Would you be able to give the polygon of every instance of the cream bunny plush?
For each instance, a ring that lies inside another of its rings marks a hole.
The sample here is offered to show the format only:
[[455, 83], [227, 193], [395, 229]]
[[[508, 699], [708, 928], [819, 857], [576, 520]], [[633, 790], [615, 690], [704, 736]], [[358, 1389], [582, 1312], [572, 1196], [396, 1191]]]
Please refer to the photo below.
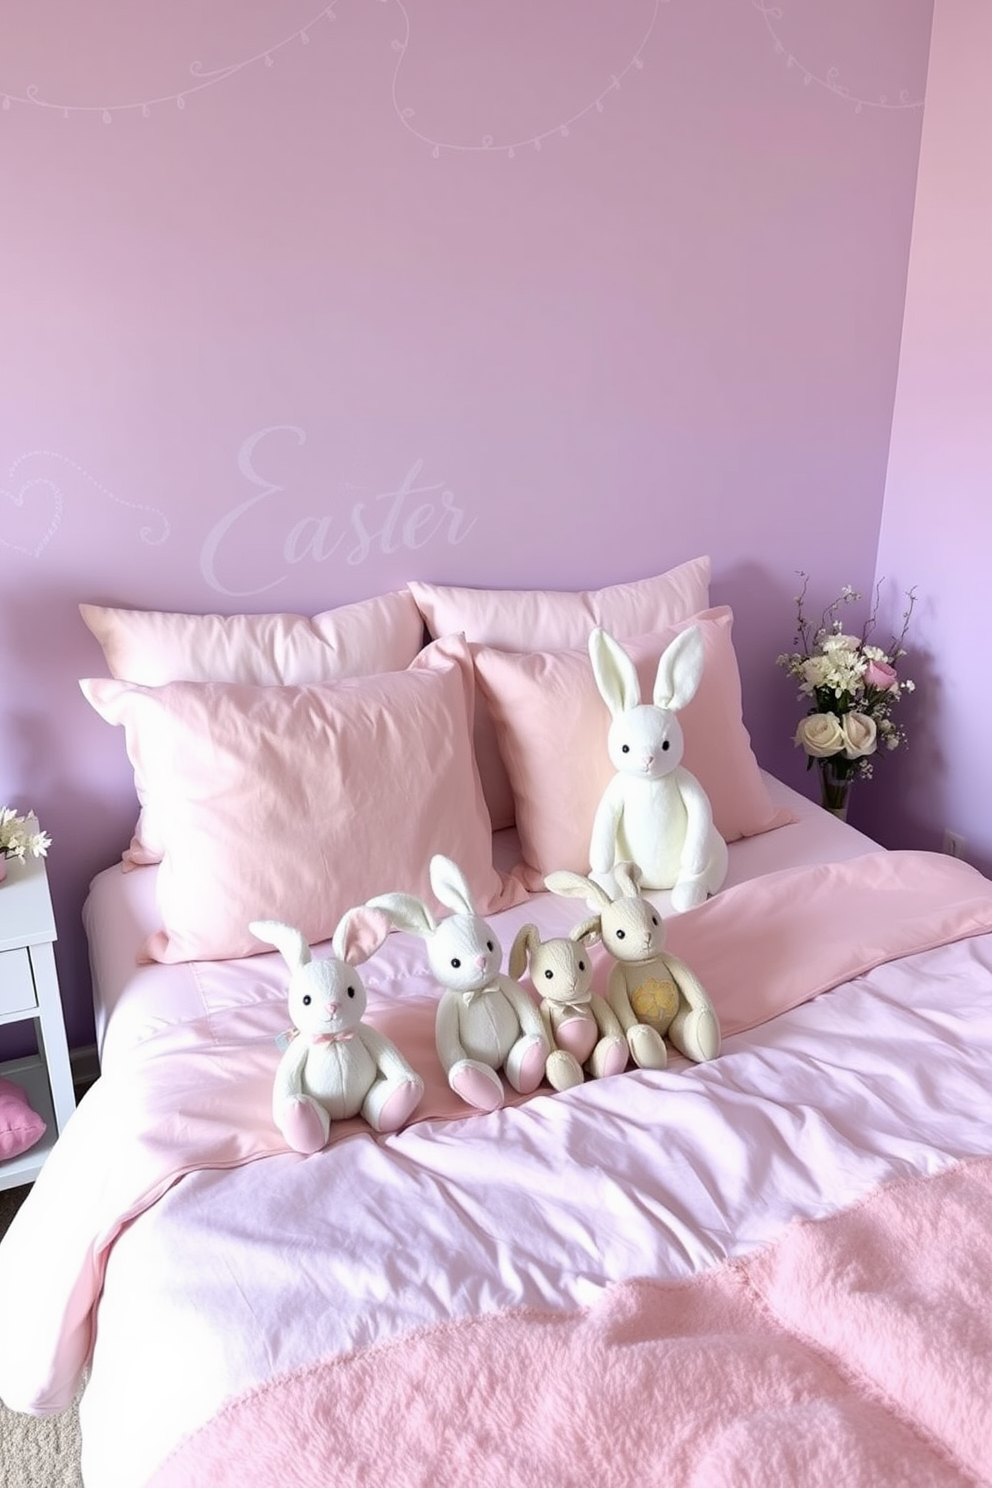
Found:
[[608, 1002], [592, 989], [593, 968], [588, 945], [599, 936], [597, 922], [592, 920], [575, 927], [568, 937], [555, 937], [542, 942], [536, 925], [524, 924], [514, 939], [509, 958], [509, 974], [518, 981], [527, 970], [538, 997], [545, 1032], [551, 1050], [546, 1061], [546, 1077], [555, 1090], [561, 1091], [582, 1083], [587, 1072], [595, 1078], [619, 1073], [626, 1067], [629, 1052], [622, 1028]]
[[594, 817], [590, 846], [591, 873], [603, 878], [618, 860], [635, 861], [647, 889], [672, 889], [672, 906], [677, 912], [696, 906], [721, 887], [728, 867], [727, 844], [714, 827], [709, 799], [697, 778], [681, 765], [684, 743], [677, 714], [693, 698], [701, 679], [705, 657], [702, 633], [695, 625], [679, 633], [659, 658], [651, 703], [642, 703], [637, 669], [625, 649], [602, 627], [594, 627], [587, 643], [597, 686], [613, 718], [607, 734], [608, 755], [617, 772], [605, 790]]
[[355, 967], [369, 958], [388, 934], [389, 926], [382, 916], [367, 916], [361, 908], [347, 911], [332, 935], [332, 957], [313, 959], [307, 941], [298, 929], [276, 920], [252, 921], [249, 928], [257, 938], [278, 948], [289, 968], [288, 1003], [294, 1029], [277, 1068], [273, 1091], [273, 1117], [278, 1128], [294, 1151], [306, 1154], [317, 1152], [327, 1143], [331, 1123], [361, 1114], [373, 1129], [380, 1132], [397, 1130], [410, 1116], [422, 1097], [425, 1083], [388, 1039], [361, 1020], [367, 1005], [366, 989]]
[[718, 1019], [709, 997], [693, 971], [681, 959], [665, 951], [664, 921], [655, 906], [641, 894], [641, 874], [636, 864], [624, 860], [613, 867], [616, 892], [613, 898], [596, 880], [570, 872], [555, 872], [544, 880], [551, 892], [568, 897], [580, 897], [598, 911], [602, 944], [613, 959], [607, 990], [608, 999], [625, 1033], [632, 1058], [639, 1067], [659, 1069], [667, 1067], [666, 1040], [695, 1063], [708, 1061], [719, 1055], [721, 1039]]
[[431, 858], [429, 873], [433, 893], [452, 913], [437, 921], [428, 905], [414, 895], [393, 892], [370, 899], [370, 905], [384, 910], [394, 926], [424, 938], [430, 969], [443, 989], [436, 1013], [436, 1047], [451, 1089], [470, 1106], [487, 1112], [501, 1108], [504, 1098], [501, 1069], [512, 1087], [521, 1094], [531, 1094], [543, 1080], [549, 1048], [537, 1005], [518, 982], [500, 972], [503, 950], [493, 929], [475, 911], [469, 886], [460, 868], [451, 860], [439, 854]]

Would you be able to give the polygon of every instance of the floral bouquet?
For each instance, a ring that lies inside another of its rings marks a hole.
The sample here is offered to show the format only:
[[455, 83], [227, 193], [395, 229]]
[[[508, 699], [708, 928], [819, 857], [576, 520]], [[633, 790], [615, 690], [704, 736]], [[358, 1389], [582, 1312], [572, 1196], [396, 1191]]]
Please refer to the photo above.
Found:
[[896, 664], [907, 653], [903, 647], [915, 601], [915, 589], [908, 592], [901, 632], [886, 649], [872, 643], [878, 604], [878, 587], [871, 613], [858, 635], [846, 632], [839, 614], [841, 607], [858, 602], [862, 596], [847, 585], [827, 608], [815, 627], [803, 607], [810, 577], [802, 572], [803, 587], [796, 597], [797, 619], [795, 650], [777, 657], [777, 663], [799, 682], [799, 697], [807, 701], [810, 709], [797, 728], [795, 741], [808, 755], [807, 769], [819, 763], [822, 805], [836, 814], [845, 816], [849, 787], [856, 775], [869, 779], [873, 772], [873, 757], [880, 746], [892, 751], [905, 741], [904, 729], [892, 719], [892, 710], [904, 692], [912, 692], [915, 683], [900, 676]]
[[45, 832], [31, 830], [35, 824], [31, 816], [18, 815], [13, 808], [5, 806], [0, 809], [0, 866], [4, 865], [7, 858], [24, 859], [27, 854], [37, 857], [45, 856], [51, 843], [49, 835]]

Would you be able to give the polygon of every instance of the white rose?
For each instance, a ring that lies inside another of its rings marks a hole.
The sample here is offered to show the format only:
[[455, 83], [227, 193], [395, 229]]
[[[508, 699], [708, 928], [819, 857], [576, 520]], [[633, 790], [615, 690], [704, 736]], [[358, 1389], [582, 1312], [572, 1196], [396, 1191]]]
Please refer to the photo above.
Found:
[[834, 755], [845, 748], [845, 734], [836, 716], [832, 713], [818, 713], [805, 716], [800, 722], [795, 735], [795, 743], [801, 745], [808, 755], [819, 758]]
[[865, 756], [875, 752], [877, 741], [877, 729], [875, 720], [869, 716], [852, 710], [844, 716], [840, 725], [844, 736], [844, 753], [849, 760]]

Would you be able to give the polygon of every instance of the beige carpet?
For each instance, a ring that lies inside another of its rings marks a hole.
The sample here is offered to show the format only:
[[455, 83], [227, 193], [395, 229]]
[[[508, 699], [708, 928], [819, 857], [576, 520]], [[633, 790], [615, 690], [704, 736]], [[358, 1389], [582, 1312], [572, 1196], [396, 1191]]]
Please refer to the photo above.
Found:
[[[78, 1416], [75, 1406], [57, 1417], [36, 1418], [12, 1412], [0, 1403], [0, 1485], [4, 1488], [84, 1488], [80, 1468], [80, 1438]], [[26, 1187], [0, 1191], [0, 1236], [4, 1231], [28, 1191]]]

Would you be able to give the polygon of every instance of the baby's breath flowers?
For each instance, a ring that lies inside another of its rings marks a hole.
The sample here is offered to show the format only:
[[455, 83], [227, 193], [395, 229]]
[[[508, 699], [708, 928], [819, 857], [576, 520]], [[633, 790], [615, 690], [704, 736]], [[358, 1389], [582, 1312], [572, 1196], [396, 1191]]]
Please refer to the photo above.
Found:
[[897, 665], [906, 654], [904, 644], [916, 598], [915, 589], [908, 591], [901, 630], [886, 649], [873, 643], [880, 587], [876, 587], [872, 609], [859, 634], [847, 632], [839, 613], [843, 607], [859, 602], [861, 595], [847, 584], [814, 624], [804, 609], [809, 576], [801, 571], [802, 589], [796, 597], [797, 626], [793, 651], [779, 656], [776, 663], [799, 682], [799, 697], [809, 703], [809, 711], [798, 725], [794, 742], [808, 754], [807, 767], [830, 760], [833, 775], [848, 783], [856, 774], [869, 779], [873, 771], [873, 757], [879, 748], [893, 750], [906, 740], [905, 731], [890, 715], [903, 693], [914, 691], [914, 683], [901, 675]]
[[30, 815], [18, 815], [14, 809], [5, 806], [0, 808], [0, 855], [4, 858], [14, 858], [22, 860], [29, 854], [35, 857], [45, 856], [52, 840], [46, 832], [33, 830], [34, 822]]

